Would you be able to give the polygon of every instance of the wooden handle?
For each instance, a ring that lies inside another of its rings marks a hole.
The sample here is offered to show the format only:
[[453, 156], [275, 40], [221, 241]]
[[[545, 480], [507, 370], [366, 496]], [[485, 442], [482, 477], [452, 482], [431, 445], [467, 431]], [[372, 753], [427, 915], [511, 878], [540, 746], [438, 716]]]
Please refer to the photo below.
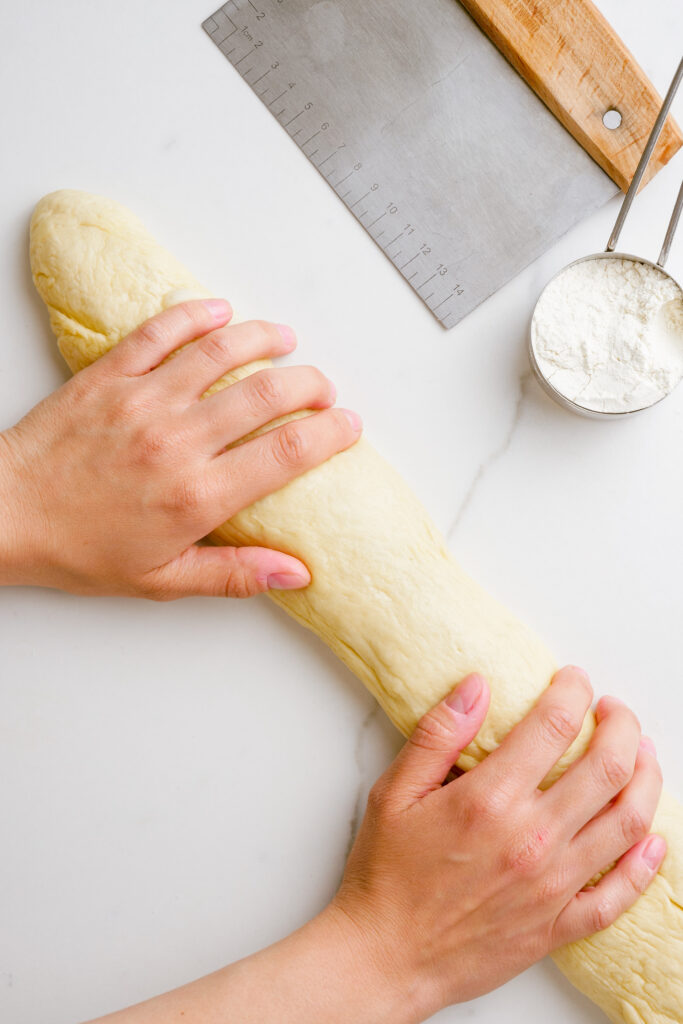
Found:
[[[662, 101], [651, 83], [626, 47], [590, 0], [461, 0], [463, 5], [492, 41], [571, 134], [623, 191], [627, 189]], [[648, 180], [667, 163], [683, 143], [680, 129], [670, 116], [664, 127], [643, 181]], [[604, 113], [616, 109], [622, 117], [620, 127], [609, 129], [603, 123]]]

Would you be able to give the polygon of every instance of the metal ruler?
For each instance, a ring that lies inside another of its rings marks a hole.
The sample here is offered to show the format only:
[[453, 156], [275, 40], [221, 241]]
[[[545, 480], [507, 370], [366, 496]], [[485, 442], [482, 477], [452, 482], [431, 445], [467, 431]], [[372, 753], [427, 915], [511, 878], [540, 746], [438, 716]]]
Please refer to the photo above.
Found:
[[573, 224], [616, 192], [616, 187], [559, 124], [454, 0], [234, 0], [229, 0], [202, 24], [205, 31], [442, 324], [449, 328], [548, 247]]

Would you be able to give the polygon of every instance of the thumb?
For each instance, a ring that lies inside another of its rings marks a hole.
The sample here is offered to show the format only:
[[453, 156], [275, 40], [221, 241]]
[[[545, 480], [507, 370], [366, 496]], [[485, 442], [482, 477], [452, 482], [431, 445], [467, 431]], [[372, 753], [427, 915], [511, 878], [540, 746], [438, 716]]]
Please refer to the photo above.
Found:
[[411, 803], [440, 788], [449, 772], [465, 747], [473, 740], [481, 726], [488, 710], [490, 693], [486, 680], [480, 674], [470, 674], [458, 684], [448, 696], [423, 716], [390, 769], [395, 796], [403, 803]]
[[310, 573], [299, 560], [285, 553], [261, 547], [203, 547], [193, 546], [153, 574], [152, 596], [162, 600], [169, 600], [189, 596], [249, 597], [270, 590], [286, 590], [306, 587], [311, 581]]

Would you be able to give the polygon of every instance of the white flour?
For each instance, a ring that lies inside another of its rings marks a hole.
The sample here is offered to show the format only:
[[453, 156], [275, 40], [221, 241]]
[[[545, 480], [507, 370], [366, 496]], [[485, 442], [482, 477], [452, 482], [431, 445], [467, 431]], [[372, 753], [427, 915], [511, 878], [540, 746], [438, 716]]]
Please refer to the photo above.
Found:
[[587, 409], [610, 412], [625, 412], [651, 405], [672, 390], [683, 376], [683, 290], [656, 268], [634, 260], [605, 258], [585, 261], [563, 270], [544, 290], [535, 311], [531, 328], [531, 341], [538, 365], [557, 391]]

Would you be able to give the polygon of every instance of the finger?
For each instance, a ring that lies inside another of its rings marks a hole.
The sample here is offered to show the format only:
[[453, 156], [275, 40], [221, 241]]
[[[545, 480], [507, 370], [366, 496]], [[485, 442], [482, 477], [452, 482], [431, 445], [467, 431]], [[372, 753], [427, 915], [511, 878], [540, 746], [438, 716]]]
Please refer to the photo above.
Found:
[[662, 775], [656, 757], [645, 748], [640, 748], [633, 777], [607, 810], [586, 824], [570, 843], [568, 849], [569, 861], [573, 866], [572, 871], [580, 885], [618, 858], [648, 834], [662, 792]]
[[192, 435], [208, 454], [214, 455], [221, 449], [282, 416], [301, 410], [327, 408], [334, 403], [336, 392], [333, 384], [315, 367], [285, 367], [259, 371], [191, 406], [186, 416]]
[[601, 810], [632, 778], [639, 746], [640, 726], [633, 712], [617, 698], [605, 697], [598, 702], [596, 709], [597, 726], [585, 754], [572, 764], [544, 797], [547, 806], [567, 836], [572, 836]]
[[573, 666], [566, 666], [556, 673], [550, 685], [543, 693], [532, 710], [516, 725], [498, 747], [483, 761], [482, 768], [493, 778], [504, 778], [514, 784], [533, 790], [537, 787], [578, 735], [592, 699], [592, 688], [585, 672]]
[[463, 749], [474, 739], [484, 720], [489, 706], [490, 692], [486, 680], [478, 674], [471, 674], [461, 681], [451, 693], [424, 716], [383, 778], [395, 801], [401, 806], [406, 806], [440, 788]]
[[249, 321], [212, 331], [186, 348], [157, 371], [156, 383], [169, 395], [190, 402], [200, 398], [208, 388], [228, 372], [256, 360], [276, 357], [292, 351], [297, 344], [293, 330], [288, 326], [259, 321]]
[[226, 324], [232, 315], [231, 305], [224, 299], [190, 300], [171, 307], [144, 322], [129, 334], [97, 364], [107, 370], [129, 376], [143, 375], [159, 365], [172, 351]]
[[212, 481], [220, 503], [223, 507], [223, 518], [230, 518], [237, 511], [284, 486], [292, 480], [355, 443], [362, 429], [360, 416], [348, 410], [330, 409], [290, 421], [218, 456], [210, 464], [207, 480]]
[[203, 547], [191, 546], [180, 556], [148, 577], [149, 595], [159, 600], [170, 600], [189, 596], [248, 597], [271, 590], [299, 589], [310, 584], [310, 573], [299, 560], [285, 553], [258, 547]]
[[647, 837], [622, 856], [615, 868], [604, 876], [595, 887], [580, 891], [571, 900], [557, 918], [553, 932], [553, 948], [581, 939], [609, 927], [625, 911], [629, 908], [651, 883], [666, 853], [666, 841], [656, 834]]

